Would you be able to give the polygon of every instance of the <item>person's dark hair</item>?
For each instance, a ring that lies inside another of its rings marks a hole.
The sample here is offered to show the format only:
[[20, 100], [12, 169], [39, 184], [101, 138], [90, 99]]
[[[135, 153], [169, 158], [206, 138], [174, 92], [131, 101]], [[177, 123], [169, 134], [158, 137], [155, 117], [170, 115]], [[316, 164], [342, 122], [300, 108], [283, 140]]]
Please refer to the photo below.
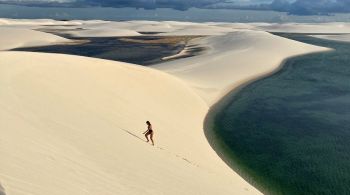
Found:
[[145, 122], [149, 125], [150, 125], [150, 122], [148, 121]]

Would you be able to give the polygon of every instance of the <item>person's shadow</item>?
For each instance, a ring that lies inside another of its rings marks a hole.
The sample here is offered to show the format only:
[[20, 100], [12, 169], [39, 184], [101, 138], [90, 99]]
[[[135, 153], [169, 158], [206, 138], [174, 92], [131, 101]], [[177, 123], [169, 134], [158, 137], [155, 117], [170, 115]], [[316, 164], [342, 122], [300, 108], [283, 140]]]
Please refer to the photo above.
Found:
[[147, 141], [138, 136], [127, 130], [123, 129], [122, 130], [136, 138], [141, 140], [145, 142]]

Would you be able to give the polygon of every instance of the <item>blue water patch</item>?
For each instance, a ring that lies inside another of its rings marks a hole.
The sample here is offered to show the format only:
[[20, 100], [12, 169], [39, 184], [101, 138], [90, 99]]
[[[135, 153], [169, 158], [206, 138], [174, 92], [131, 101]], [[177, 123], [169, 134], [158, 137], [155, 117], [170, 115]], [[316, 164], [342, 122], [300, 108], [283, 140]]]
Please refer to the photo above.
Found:
[[214, 116], [213, 134], [222, 142], [220, 146], [229, 160], [230, 165], [240, 174], [263, 192], [267, 194], [289, 194], [293, 195], [332, 194], [350, 194], [350, 43], [323, 40], [300, 34], [278, 34], [282, 36], [311, 44], [334, 48], [336, 51], [306, 55], [290, 59], [280, 71], [271, 76], [255, 82], [244, 88], [230, 97], [223, 108]]

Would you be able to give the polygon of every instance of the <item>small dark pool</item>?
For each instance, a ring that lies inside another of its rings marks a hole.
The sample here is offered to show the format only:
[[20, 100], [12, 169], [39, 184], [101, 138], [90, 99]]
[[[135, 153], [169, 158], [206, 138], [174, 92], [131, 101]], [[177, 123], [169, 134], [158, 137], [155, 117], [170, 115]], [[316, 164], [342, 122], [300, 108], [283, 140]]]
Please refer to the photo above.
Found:
[[[120, 61], [138, 64], [142, 65], [146, 65], [155, 64], [161, 62], [163, 57], [174, 55], [180, 52], [186, 45], [181, 43], [176, 44], [154, 43], [144, 43], [124, 41], [120, 38], [112, 37], [90, 37], [86, 38], [74, 38], [74, 40], [79, 41], [85, 41], [80, 44], [66, 44], [34, 47], [18, 48], [12, 50], [17, 51], [29, 51], [34, 52], [57, 53], [76, 55], [99, 58], [111, 60]], [[144, 39], [153, 39], [157, 39], [157, 37], [144, 37]]]
[[[142, 36], [128, 37], [83, 37], [85, 38], [73, 37], [67, 33], [72, 30], [76, 31], [85, 30], [80, 28], [70, 29], [46, 29], [44, 28], [39, 30], [61, 36], [72, 40], [76, 42], [76, 44], [58, 44], [54, 45], [33, 47], [17, 48], [11, 51], [25, 51], [51, 53], [58, 53], [76, 55], [98, 58], [119, 61], [144, 65], [150, 65], [159, 63], [164, 61], [162, 58], [177, 54], [187, 46], [188, 41], [197, 37], [195, 36], [156, 36], [151, 33]], [[193, 46], [188, 55], [182, 56], [182, 58], [197, 55], [202, 52], [204, 48]]]

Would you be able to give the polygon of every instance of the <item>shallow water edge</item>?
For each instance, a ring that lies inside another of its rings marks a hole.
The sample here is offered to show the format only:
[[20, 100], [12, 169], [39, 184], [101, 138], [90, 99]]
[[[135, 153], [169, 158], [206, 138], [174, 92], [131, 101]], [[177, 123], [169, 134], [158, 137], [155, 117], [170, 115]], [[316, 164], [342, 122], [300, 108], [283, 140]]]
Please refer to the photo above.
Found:
[[262, 186], [259, 181], [255, 181], [252, 177], [251, 171], [245, 168], [240, 161], [238, 157], [233, 155], [230, 148], [228, 146], [220, 137], [217, 133], [217, 128], [215, 125], [215, 121], [217, 116], [221, 112], [230, 104], [232, 99], [243, 89], [253, 84], [262, 80], [273, 76], [278, 73], [284, 68], [288, 61], [292, 60], [299, 57], [311, 54], [319, 53], [332, 52], [333, 48], [328, 51], [318, 52], [304, 53], [306, 54], [292, 56], [283, 60], [274, 70], [260, 74], [253, 78], [250, 78], [244, 81], [237, 85], [232, 86], [222, 98], [212, 106], [210, 108], [205, 118], [203, 126], [204, 132], [207, 139], [209, 143], [213, 149], [217, 154], [232, 170], [238, 174], [245, 180], [256, 188], [261, 192], [265, 194], [268, 194], [277, 189], [267, 189]]

